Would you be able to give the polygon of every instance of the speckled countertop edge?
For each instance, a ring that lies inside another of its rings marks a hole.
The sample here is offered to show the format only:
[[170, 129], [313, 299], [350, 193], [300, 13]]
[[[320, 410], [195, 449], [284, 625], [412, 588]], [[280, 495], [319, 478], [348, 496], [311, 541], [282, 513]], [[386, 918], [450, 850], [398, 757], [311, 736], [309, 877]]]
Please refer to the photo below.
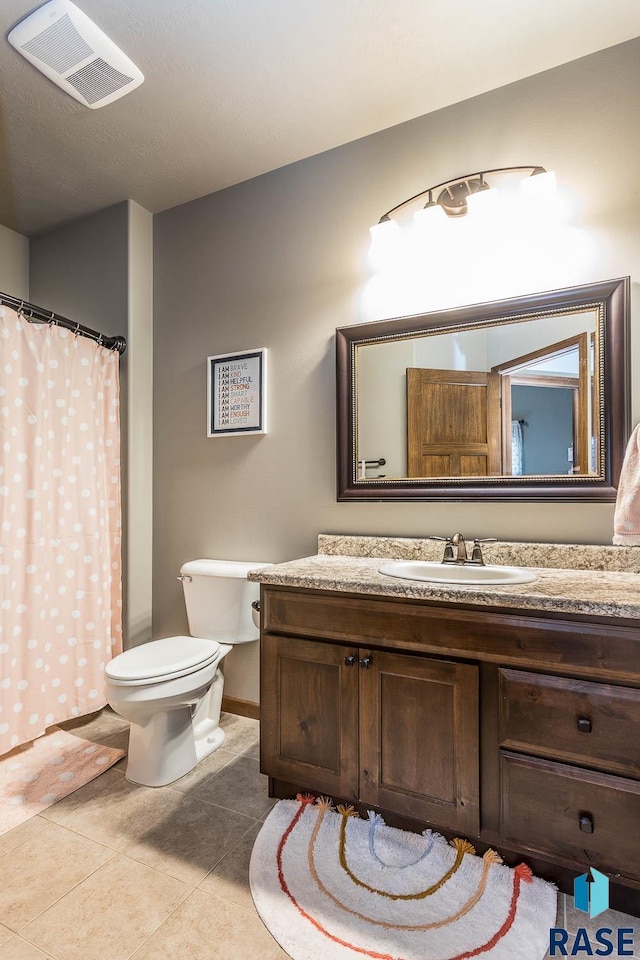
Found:
[[[507, 542], [503, 541], [484, 545], [483, 550], [486, 562], [504, 565], [514, 565], [552, 569], [589, 570], [635, 573], [640, 573], [640, 547], [594, 545]], [[318, 554], [360, 557], [374, 557], [413, 560], [438, 560], [442, 558], [443, 546], [440, 542], [422, 538], [399, 538], [366, 536], [319, 534], [318, 539]]]
[[[638, 574], [621, 571], [583, 570], [533, 567], [537, 579], [532, 583], [485, 586], [437, 584], [401, 579], [380, 574], [378, 568], [389, 556], [366, 557], [349, 555], [320, 554], [256, 570], [248, 575], [251, 580], [273, 585], [428, 601], [434, 603], [454, 603], [474, 606], [537, 611], [598, 617], [610, 617], [635, 620], [640, 616], [640, 578]], [[390, 554], [399, 559], [405, 559], [397, 554]]]

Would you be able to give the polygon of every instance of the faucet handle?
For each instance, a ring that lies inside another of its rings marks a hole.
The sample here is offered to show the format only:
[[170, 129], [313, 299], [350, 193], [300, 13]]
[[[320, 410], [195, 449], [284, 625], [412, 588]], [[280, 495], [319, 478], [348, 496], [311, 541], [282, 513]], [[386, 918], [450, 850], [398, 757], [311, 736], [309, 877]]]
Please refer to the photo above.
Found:
[[427, 539], [445, 542], [444, 551], [442, 563], [447, 563], [454, 562], [453, 542], [451, 537], [429, 536]]
[[484, 560], [481, 545], [488, 543], [497, 542], [497, 538], [492, 537], [488, 538], [475, 538], [473, 542], [472, 556], [470, 560], [484, 566]]

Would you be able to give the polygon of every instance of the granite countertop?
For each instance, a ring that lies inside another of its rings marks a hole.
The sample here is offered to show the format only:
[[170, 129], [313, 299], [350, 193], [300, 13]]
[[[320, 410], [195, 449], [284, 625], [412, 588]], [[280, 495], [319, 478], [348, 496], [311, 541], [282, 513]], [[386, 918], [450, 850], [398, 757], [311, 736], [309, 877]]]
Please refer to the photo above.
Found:
[[[525, 584], [485, 585], [440, 584], [402, 579], [380, 574], [377, 568], [388, 559], [441, 559], [442, 547], [427, 541], [392, 538], [331, 537], [321, 534], [318, 555], [294, 560], [251, 572], [248, 579], [266, 584], [379, 596], [398, 597], [446, 604], [450, 603], [588, 616], [633, 619], [640, 617], [640, 549], [624, 548], [537, 544], [502, 544], [499, 559], [497, 545], [485, 553], [488, 563], [515, 564], [529, 568], [536, 574], [537, 580]], [[576, 563], [580, 568], [544, 565], [545, 561], [568, 563], [572, 551], [577, 551]], [[361, 555], [375, 548], [375, 555]]]

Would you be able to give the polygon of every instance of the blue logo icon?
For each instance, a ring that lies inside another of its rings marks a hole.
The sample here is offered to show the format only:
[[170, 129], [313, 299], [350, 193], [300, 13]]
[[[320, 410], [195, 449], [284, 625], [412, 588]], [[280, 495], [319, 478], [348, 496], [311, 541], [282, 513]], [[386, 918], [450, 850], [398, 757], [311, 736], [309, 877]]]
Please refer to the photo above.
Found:
[[597, 916], [609, 907], [609, 878], [591, 866], [588, 872], [576, 878], [574, 882], [574, 902], [576, 909], [589, 914], [592, 919]]

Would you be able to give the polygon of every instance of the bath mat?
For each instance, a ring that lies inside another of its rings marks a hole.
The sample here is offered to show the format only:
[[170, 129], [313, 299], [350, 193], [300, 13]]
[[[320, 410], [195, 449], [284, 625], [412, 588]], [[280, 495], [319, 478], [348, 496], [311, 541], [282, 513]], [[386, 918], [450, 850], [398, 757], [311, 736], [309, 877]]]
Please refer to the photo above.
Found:
[[4, 833], [81, 787], [98, 776], [124, 756], [124, 751], [100, 745], [68, 733], [55, 726], [49, 729], [45, 735], [0, 757], [0, 834]]
[[533, 876], [525, 864], [509, 869], [491, 849], [480, 858], [465, 839], [446, 840], [426, 829], [421, 836], [386, 826], [378, 814], [370, 813], [368, 821], [359, 818], [350, 806], [333, 809], [328, 799], [301, 796], [276, 803], [255, 841], [250, 864], [250, 886], [256, 908], [268, 929], [293, 960], [354, 960], [359, 957], [392, 960], [540, 960], [547, 952], [550, 927], [555, 924], [557, 891], [552, 885]]

